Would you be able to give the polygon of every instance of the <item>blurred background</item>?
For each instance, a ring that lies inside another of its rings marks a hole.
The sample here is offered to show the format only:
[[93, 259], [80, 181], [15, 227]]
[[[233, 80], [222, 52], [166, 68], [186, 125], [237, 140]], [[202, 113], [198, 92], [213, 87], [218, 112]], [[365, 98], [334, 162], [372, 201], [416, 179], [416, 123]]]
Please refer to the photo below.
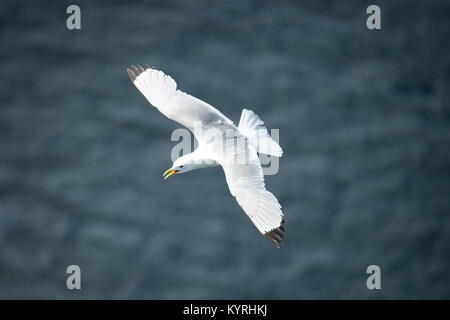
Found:
[[[449, 1], [111, 1], [5, 1], [0, 2], [0, 60], [2, 79], [0, 94], [0, 298], [213, 299], [381, 299], [450, 298], [450, 108]], [[139, 63], [152, 65], [173, 76], [181, 89], [213, 105], [237, 123], [243, 106], [251, 108], [264, 120], [268, 128], [279, 128], [283, 154], [278, 175], [266, 176], [266, 184], [283, 206], [287, 222], [286, 245], [278, 251], [260, 235], [228, 191], [221, 168], [205, 169], [162, 181], [162, 172], [171, 166], [171, 132], [180, 126], [152, 108], [127, 77], [126, 66]], [[71, 31], [66, 28], [66, 7], [72, 3], [81, 6], [81, 31]], [[382, 30], [373, 31], [366, 29], [366, 8], [371, 4], [380, 5]], [[66, 289], [66, 266], [74, 264], [81, 266], [81, 291]], [[366, 289], [366, 268], [373, 263], [381, 268], [381, 290]]]

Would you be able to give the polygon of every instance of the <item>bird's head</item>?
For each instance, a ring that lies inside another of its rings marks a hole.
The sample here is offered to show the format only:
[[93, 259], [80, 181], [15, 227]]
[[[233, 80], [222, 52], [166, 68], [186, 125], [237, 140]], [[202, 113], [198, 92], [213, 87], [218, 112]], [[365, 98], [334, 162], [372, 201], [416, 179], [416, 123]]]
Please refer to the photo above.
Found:
[[175, 174], [179, 174], [187, 172], [192, 170], [196, 167], [189, 157], [179, 157], [173, 164], [171, 168], [165, 171], [163, 175], [164, 179], [166, 179]]

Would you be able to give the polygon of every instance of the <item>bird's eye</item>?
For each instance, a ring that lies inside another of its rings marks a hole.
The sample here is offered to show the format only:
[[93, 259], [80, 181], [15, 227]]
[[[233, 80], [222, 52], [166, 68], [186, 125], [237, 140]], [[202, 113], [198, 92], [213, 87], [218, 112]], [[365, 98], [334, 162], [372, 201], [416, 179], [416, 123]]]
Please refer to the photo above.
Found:
[[183, 168], [185, 166], [181, 165], [180, 168]]

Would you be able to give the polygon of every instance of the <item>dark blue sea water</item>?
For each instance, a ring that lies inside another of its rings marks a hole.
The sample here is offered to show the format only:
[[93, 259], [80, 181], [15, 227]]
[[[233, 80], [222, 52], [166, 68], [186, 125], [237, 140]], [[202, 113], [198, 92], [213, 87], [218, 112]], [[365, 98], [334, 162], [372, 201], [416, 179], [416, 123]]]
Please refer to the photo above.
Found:
[[[448, 1], [376, 1], [381, 8], [382, 30], [371, 31], [366, 28], [366, 7], [373, 2], [349, 1], [75, 1], [82, 9], [81, 31], [69, 31], [66, 27], [66, 7], [72, 3], [61, 1], [5, 1], [0, 2], [0, 214], [0, 298], [275, 299], [311, 299], [450, 298], [450, 57]], [[126, 66], [148, 63], [175, 77], [181, 89], [209, 102], [237, 123], [243, 107], [249, 107], [259, 114], [269, 128], [279, 128], [283, 154], [278, 175], [266, 176], [266, 185], [282, 203], [287, 223], [285, 247], [277, 251], [258, 232], [229, 193], [221, 168], [207, 169], [163, 180], [161, 174], [171, 166], [171, 132], [180, 126], [153, 109], [128, 79]], [[78, 264], [82, 271], [82, 291], [69, 291], [66, 287], [66, 266]], [[366, 267], [373, 264], [381, 267], [382, 290], [369, 291], [366, 286]]]

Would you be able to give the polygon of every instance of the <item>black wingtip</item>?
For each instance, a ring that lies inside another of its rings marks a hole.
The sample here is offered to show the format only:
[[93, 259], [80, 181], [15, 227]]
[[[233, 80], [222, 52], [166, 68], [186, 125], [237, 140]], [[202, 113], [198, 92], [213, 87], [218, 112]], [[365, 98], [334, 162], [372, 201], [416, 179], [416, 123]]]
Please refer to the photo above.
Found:
[[278, 250], [283, 244], [284, 235], [283, 233], [285, 230], [284, 226], [285, 222], [286, 221], [282, 220], [280, 226], [269, 231], [265, 233], [264, 234], [265, 238], [268, 239]]
[[148, 69], [149, 69], [148, 65], [145, 65], [145, 68], [138, 64], [137, 66], [133, 65], [130, 66], [130, 68], [126, 68], [131, 80], [134, 82], [138, 76], [144, 72]]
[[133, 71], [128, 68], [127, 67], [127, 71], [129, 76], [131, 80], [131, 81], [135, 82], [134, 81], [136, 78], [135, 73], [134, 75]]

